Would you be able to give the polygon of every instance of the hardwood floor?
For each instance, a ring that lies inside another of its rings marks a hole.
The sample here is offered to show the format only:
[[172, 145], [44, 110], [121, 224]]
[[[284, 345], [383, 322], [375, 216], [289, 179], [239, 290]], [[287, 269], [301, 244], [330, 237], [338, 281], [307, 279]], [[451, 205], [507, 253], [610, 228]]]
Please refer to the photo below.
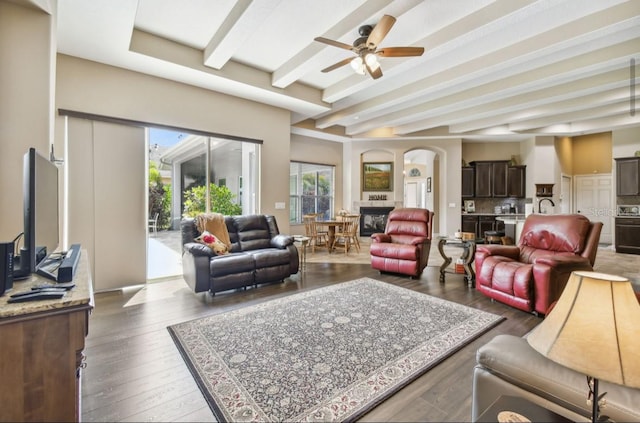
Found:
[[304, 276], [294, 275], [283, 283], [267, 285], [253, 289], [226, 292], [212, 296], [206, 293], [194, 294], [181, 279], [163, 281], [120, 291], [95, 294], [95, 308], [91, 316], [85, 353], [87, 366], [82, 374], [82, 421], [216, 421], [169, 335], [166, 326], [302, 291], [362, 277], [369, 277], [473, 307], [505, 316], [506, 320], [456, 353], [388, 399], [363, 417], [361, 421], [427, 421], [450, 422], [469, 421], [471, 416], [472, 371], [477, 349], [496, 335], [506, 333], [521, 336], [540, 322], [539, 318], [492, 301], [466, 286], [461, 275], [448, 275], [445, 285], [438, 282], [438, 267], [428, 266], [420, 279], [379, 273], [366, 264], [308, 263]]

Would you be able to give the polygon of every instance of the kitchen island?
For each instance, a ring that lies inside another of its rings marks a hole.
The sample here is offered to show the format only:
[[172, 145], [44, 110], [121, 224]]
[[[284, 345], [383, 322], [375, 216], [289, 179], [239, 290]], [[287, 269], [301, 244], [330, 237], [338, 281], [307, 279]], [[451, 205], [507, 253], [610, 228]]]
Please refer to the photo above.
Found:
[[513, 238], [515, 244], [517, 245], [519, 239], [526, 219], [525, 215], [509, 215], [507, 216], [496, 216], [496, 220], [502, 221], [504, 224], [505, 236]]

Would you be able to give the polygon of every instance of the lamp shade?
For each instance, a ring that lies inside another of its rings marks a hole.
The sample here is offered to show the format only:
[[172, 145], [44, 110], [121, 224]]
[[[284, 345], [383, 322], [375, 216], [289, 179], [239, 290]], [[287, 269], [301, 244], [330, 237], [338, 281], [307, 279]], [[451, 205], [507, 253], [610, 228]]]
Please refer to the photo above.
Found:
[[572, 273], [564, 290], [552, 311], [547, 316], [531, 333], [527, 339], [529, 344], [540, 353], [553, 361], [591, 377], [618, 384], [640, 389], [640, 307], [628, 279], [616, 276], [593, 272], [576, 272]]

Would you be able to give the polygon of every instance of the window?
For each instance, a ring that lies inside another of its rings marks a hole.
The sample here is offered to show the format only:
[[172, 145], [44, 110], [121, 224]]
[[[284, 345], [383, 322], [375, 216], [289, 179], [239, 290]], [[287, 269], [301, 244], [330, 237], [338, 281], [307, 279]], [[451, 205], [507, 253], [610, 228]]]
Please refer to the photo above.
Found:
[[[206, 211], [206, 195], [210, 196], [211, 211], [219, 212], [226, 215], [243, 214], [255, 214], [259, 208], [257, 199], [258, 175], [256, 164], [259, 160], [260, 144], [238, 139], [232, 140], [216, 137], [185, 133], [178, 143], [162, 152], [159, 162], [168, 168], [173, 180], [172, 192], [176, 194], [172, 200], [172, 215], [176, 222], [174, 226], [179, 228], [179, 222], [182, 215], [188, 212]], [[187, 199], [185, 193], [199, 187], [207, 187], [207, 183], [226, 189], [214, 192], [200, 189], [189, 198], [189, 210], [187, 210]]]
[[297, 162], [290, 162], [290, 223], [302, 223], [302, 215], [312, 213], [319, 213], [321, 217], [328, 218], [333, 217], [334, 199], [334, 178], [335, 168], [334, 166]]

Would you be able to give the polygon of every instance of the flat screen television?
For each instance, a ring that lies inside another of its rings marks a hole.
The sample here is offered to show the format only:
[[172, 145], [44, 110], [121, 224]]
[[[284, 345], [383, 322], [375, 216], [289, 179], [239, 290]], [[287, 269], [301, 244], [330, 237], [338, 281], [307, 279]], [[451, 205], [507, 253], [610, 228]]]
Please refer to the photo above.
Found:
[[23, 170], [23, 198], [24, 220], [23, 245], [19, 251], [19, 258], [14, 259], [14, 279], [24, 278], [35, 272], [38, 264], [48, 255], [52, 253], [57, 249], [59, 244], [58, 185], [58, 169], [55, 164], [32, 148], [24, 155]]

